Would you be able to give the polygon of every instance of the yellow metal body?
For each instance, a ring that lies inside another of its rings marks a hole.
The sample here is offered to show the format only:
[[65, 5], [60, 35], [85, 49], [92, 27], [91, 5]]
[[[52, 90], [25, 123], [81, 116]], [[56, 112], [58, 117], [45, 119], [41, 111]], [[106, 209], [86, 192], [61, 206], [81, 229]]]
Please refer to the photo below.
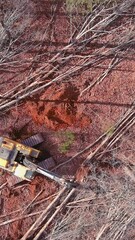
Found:
[[42, 158], [41, 154], [40, 156], [40, 151], [33, 148], [4, 137], [0, 137], [0, 168], [10, 172], [17, 177], [17, 182], [14, 183], [13, 179], [9, 181], [11, 182], [11, 186], [23, 180], [31, 181], [35, 175], [37, 173], [38, 173], [55, 181], [62, 185], [63, 185], [69, 188], [73, 186], [73, 183], [47, 170], [33, 163], [33, 159], [35, 162], [36, 158], [37, 160]]
[[[18, 154], [19, 153], [20, 153], [24, 156], [28, 156], [34, 158], [38, 158], [40, 151], [33, 148], [29, 147], [17, 142], [12, 140], [5, 137], [1, 137], [0, 140], [0, 168], [1, 168], [12, 173], [16, 176], [21, 178], [21, 179], [30, 181], [30, 179], [26, 177], [26, 172], [32, 170], [20, 163], [19, 162], [17, 158]], [[11, 165], [9, 160], [13, 161]], [[4, 153], [5, 150], [5, 155]]]
[[26, 167], [16, 162], [15, 162], [13, 166], [8, 166], [8, 161], [1, 158], [0, 159], [0, 168], [1, 168], [12, 173], [16, 176], [21, 178], [21, 179], [30, 181], [31, 180], [25, 177], [26, 173], [27, 169], [28, 170], [30, 169]]

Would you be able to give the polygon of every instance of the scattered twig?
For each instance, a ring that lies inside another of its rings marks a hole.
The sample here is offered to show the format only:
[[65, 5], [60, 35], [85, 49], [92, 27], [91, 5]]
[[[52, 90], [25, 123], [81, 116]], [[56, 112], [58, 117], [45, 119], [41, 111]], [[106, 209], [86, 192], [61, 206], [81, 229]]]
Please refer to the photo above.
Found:
[[25, 211], [29, 209], [27, 208], [30, 208], [34, 202], [39, 196], [43, 191], [42, 189], [34, 198], [23, 210], [21, 214], [24, 214]]
[[7, 187], [8, 182], [7, 184], [7, 181], [0, 186], [0, 190], [4, 188], [6, 185]]
[[53, 220], [56, 216], [62, 209], [65, 205], [69, 199], [73, 194], [75, 191], [75, 189], [72, 189], [61, 204], [59, 206], [53, 214], [41, 229], [38, 233], [33, 239], [34, 240], [40, 239], [39, 238], [41, 235], [45, 230], [48, 226]]
[[20, 240], [26, 240], [29, 235], [34, 231], [32, 230], [36, 230], [39, 226], [41, 223], [42, 222], [46, 219], [48, 211], [50, 211], [51, 208], [56, 204], [59, 199], [63, 194], [66, 190], [66, 188], [62, 188], [61, 190], [56, 197], [48, 206], [43, 212], [42, 210], [42, 213], [39, 217], [29, 229]]
[[17, 221], [30, 217], [35, 216], [42, 213], [44, 211], [39, 211], [37, 212], [32, 213], [25, 215], [23, 215], [19, 217], [17, 217], [13, 219], [8, 220], [1, 223], [0, 222], [0, 227], [5, 225], [13, 223], [13, 222]]

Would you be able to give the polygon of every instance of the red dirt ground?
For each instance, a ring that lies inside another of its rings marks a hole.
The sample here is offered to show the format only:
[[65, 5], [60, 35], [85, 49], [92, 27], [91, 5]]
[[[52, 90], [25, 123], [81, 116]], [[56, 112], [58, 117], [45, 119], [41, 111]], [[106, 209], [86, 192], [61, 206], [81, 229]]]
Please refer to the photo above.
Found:
[[[120, 65], [118, 70], [114, 70], [110, 76], [105, 79], [103, 83], [95, 87], [91, 92], [87, 92], [81, 98], [79, 95], [87, 80], [86, 78], [80, 83], [73, 88], [67, 84], [62, 86], [60, 90], [54, 87], [55, 94], [51, 95], [51, 89], [47, 89], [37, 102], [37, 99], [30, 100], [20, 108], [12, 110], [12, 114], [7, 119], [5, 116], [5, 125], [0, 129], [2, 134], [12, 135], [14, 128], [18, 129], [20, 136], [25, 137], [35, 132], [44, 132], [46, 141], [45, 146], [51, 153], [58, 164], [66, 160], [77, 152], [81, 150], [98, 137], [101, 133], [109, 128], [122, 114], [132, 102], [135, 88], [134, 74], [135, 65], [133, 61], [125, 61]], [[31, 182], [32, 183], [17, 190], [6, 187], [1, 191], [1, 198], [4, 199], [4, 211], [2, 215], [21, 208], [19, 207], [27, 206], [40, 190], [41, 189], [45, 189], [41, 199], [53, 194], [56, 190], [55, 184], [41, 177], [40, 177]], [[7, 234], [7, 239], [19, 239], [30, 226], [37, 217], [32, 217], [22, 221], [18, 221], [2, 228], [0, 235], [3, 236]], [[63, 130], [69, 130], [75, 134], [75, 141], [69, 150], [66, 154], [62, 154], [57, 150], [60, 143], [57, 133]], [[57, 170], [60, 174], [70, 175], [75, 172], [82, 159], [77, 158], [74, 162], [63, 166]], [[77, 180], [81, 182], [85, 181], [88, 170], [80, 168], [76, 175]], [[116, 152], [115, 156], [120, 157], [122, 153], [122, 157], [127, 155], [124, 151], [125, 141], [121, 147], [121, 151]], [[112, 169], [110, 173], [121, 174], [121, 169]], [[0, 181], [1, 186], [6, 180], [4, 174]], [[106, 166], [101, 166], [102, 170], [106, 171]], [[129, 140], [129, 148], [131, 148], [130, 139]], [[6, 220], [11, 219], [7, 217], [3, 219]], [[20, 129], [24, 126], [22, 133]], [[3, 120], [1, 120], [1, 127], [3, 123]], [[13, 217], [19, 216], [14, 214]], [[134, 157], [133, 150], [132, 153]]]
[[[135, 92], [135, 61], [125, 60], [108, 76], [101, 84], [95, 86], [91, 91], [87, 91], [81, 97], [80, 95], [81, 91], [91, 82], [91, 80], [100, 74], [101, 70], [97, 69], [88, 70], [76, 78], [73, 84], [67, 82], [58, 87], [56, 83], [51, 87], [45, 90], [43, 94], [39, 97], [30, 99], [19, 107], [12, 109], [12, 111], [0, 119], [0, 134], [10, 136], [16, 139], [21, 139], [31, 135], [37, 132], [41, 132], [45, 138], [44, 146], [48, 150], [55, 160], [57, 164], [63, 163], [75, 154], [83, 149], [97, 138], [102, 133], [112, 126], [129, 107], [134, 98]], [[13, 188], [6, 186], [0, 189], [0, 198], [3, 199], [3, 206], [1, 205], [0, 221], [2, 222], [10, 219], [10, 215], [1, 219], [2, 216], [11, 212], [27, 206], [40, 191], [43, 190], [43, 192], [36, 201], [41, 200], [55, 193], [58, 189], [54, 182], [52, 182], [38, 175], [32, 182], [19, 188]], [[6, 225], [0, 228], [0, 239], [11, 240], [19, 239], [28, 229], [37, 217], [34, 217], [23, 220], [17, 221], [9, 225]], [[76, 172], [76, 177], [79, 182], [84, 181], [89, 169], [86, 168], [77, 170], [81, 162], [84, 160], [86, 155], [77, 158], [72, 162], [63, 166], [56, 170], [58, 173], [66, 175], [74, 175]], [[58, 18], [54, 27], [57, 34], [51, 38], [57, 43], [51, 46], [52, 51], [62, 47], [57, 44], [61, 41], [65, 44], [68, 37], [69, 31], [69, 22], [65, 16], [62, 23], [61, 18]], [[68, 151], [64, 154], [59, 151], [59, 147], [63, 141], [58, 134], [67, 130], [74, 134], [75, 139]], [[127, 146], [127, 138], [122, 142], [120, 151], [115, 153], [115, 157], [120, 157], [122, 153], [126, 158], [125, 145]], [[46, 21], [47, 25], [47, 15], [45, 14], [42, 20], [40, 14], [37, 22], [32, 24], [41, 25]], [[5, 183], [8, 176], [5, 172], [0, 178], [0, 186]], [[34, 207], [34, 211], [44, 209], [48, 202], [46, 202]], [[120, 173], [120, 169], [116, 170], [112, 169], [116, 175]], [[131, 151], [131, 143], [129, 138], [128, 141], [129, 147]], [[44, 5], [48, 11], [50, 5]], [[12, 217], [16, 217], [20, 214], [13, 214]], [[134, 154], [132, 147], [132, 163]], [[33, 209], [32, 207], [27, 213], [31, 212]], [[102, 167], [102, 169], [106, 170], [106, 166]], [[17, 80], [20, 81], [20, 75]]]
[[[56, 90], [56, 94], [55, 92], [52, 96], [52, 92], [51, 88], [44, 92], [46, 93], [42, 95], [39, 100], [29, 101], [26, 104], [26, 109], [27, 113], [31, 116], [33, 120], [36, 124], [45, 125], [49, 128], [56, 130], [64, 128], [66, 128], [69, 126], [79, 127], [82, 128], [87, 126], [91, 123], [91, 119], [84, 113], [80, 113], [82, 112], [78, 110], [77, 103], [79, 95], [79, 89], [71, 85], [69, 86], [63, 86], [61, 90]], [[51, 96], [49, 98], [49, 100], [47, 96]]]
[[[39, 176], [37, 176], [32, 182], [31, 184], [24, 184], [21, 186], [9, 188], [8, 186], [1, 190], [1, 198], [4, 199], [4, 211], [3, 211], [1, 216], [0, 217], [0, 222], [6, 221], [6, 220], [10, 219], [10, 214], [8, 218], [8, 214], [17, 210], [22, 210], [12, 214], [12, 218], [15, 218], [22, 214], [23, 209], [25, 209], [38, 193], [41, 192], [41, 193], [36, 200], [36, 202], [45, 199], [55, 193], [57, 189], [56, 185], [54, 183], [47, 180], [43, 177]], [[3, 227], [1, 233], [0, 231], [1, 236], [4, 236], [5, 231], [8, 231], [7, 234], [10, 238], [11, 239], [19, 239], [33, 222], [33, 220], [37, 218], [35, 217], [31, 217], [33, 218], [27, 218], [24, 220], [16, 221], [10, 225], [10, 227], [5, 226]], [[34, 206], [34, 212], [44, 209], [48, 203], [53, 199], [51, 197], [49, 200]], [[25, 211], [24, 215], [30, 213], [33, 208], [32, 206], [29, 210]], [[3, 215], [7, 215], [7, 216], [2, 218]]]

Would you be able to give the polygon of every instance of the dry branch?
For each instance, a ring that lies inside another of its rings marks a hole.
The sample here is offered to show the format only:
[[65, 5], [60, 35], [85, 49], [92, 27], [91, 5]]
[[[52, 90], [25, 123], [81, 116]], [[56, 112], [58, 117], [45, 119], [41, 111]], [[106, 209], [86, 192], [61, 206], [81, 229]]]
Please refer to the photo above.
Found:
[[6, 185], [7, 187], [8, 182], [7, 184], [7, 181], [0, 186], [0, 190], [4, 188]]
[[48, 206], [43, 212], [42, 210], [42, 213], [39, 217], [29, 229], [25, 234], [20, 240], [26, 240], [29, 235], [35, 230], [38, 228], [41, 223], [42, 222], [46, 219], [48, 212], [49, 211], [50, 211], [53, 206], [54, 208], [54, 206], [62, 195], [63, 195], [66, 190], [66, 188], [62, 188], [61, 190], [56, 197]]
[[25, 215], [20, 216], [9, 220], [5, 221], [1, 223], [0, 222], [0, 227], [5, 225], [13, 223], [13, 222], [21, 220], [27, 218], [38, 215], [42, 213], [42, 211], [37, 211], [39, 212], [36, 212]]
[[24, 213], [27, 209], [31, 207], [34, 202], [40, 195], [43, 191], [42, 189], [33, 199], [22, 211], [21, 214], [25, 214]]
[[63, 201], [57, 208], [55, 212], [53, 214], [41, 229], [38, 233], [33, 239], [34, 240], [40, 239], [39, 238], [41, 235], [46, 229], [49, 225], [54, 219], [56, 216], [62, 209], [66, 204], [67, 202], [74, 193], [75, 191], [75, 189], [72, 189]]
[[[67, 213], [63, 216], [59, 216], [54, 227], [51, 231], [49, 235], [46, 236], [46, 239], [57, 240], [63, 239], [67, 240], [72, 239], [87, 239], [89, 238], [98, 240], [102, 239], [115, 240], [122, 239], [125, 234], [125, 239], [129, 239], [125, 233], [128, 228], [135, 217], [135, 208], [134, 204], [135, 196], [135, 187], [132, 182], [130, 178], [118, 176], [111, 176], [108, 174], [100, 174], [94, 175], [94, 173], [87, 178], [87, 185], [89, 188], [84, 189], [77, 194], [74, 201], [76, 204], [72, 206], [68, 202], [68, 208]], [[81, 203], [81, 200], [90, 199], [91, 193], [89, 189], [93, 180], [97, 181], [98, 189], [97, 197], [93, 198], [92, 201], [87, 202], [87, 204]], [[75, 205], [80, 202], [80, 205]], [[129, 230], [130, 233], [130, 227]]]
[[98, 139], [95, 140], [97, 141], [93, 141], [95, 142], [89, 145], [85, 148], [79, 152], [77, 153], [72, 157], [63, 163], [62, 163], [58, 165], [54, 168], [52, 169], [54, 170], [72, 161], [76, 158], [81, 155], [87, 151], [88, 151], [93, 147], [97, 145], [104, 137], [105, 135], [106, 137], [106, 133], [102, 134]]
[[[8, 216], [13, 215], [20, 212], [25, 210], [25, 207], [24, 209], [20, 208], [21, 209], [18, 209], [14, 211], [8, 213], [0, 216], [0, 220], [1, 218], [10, 217]], [[31, 206], [34, 207], [34, 206], [42, 203], [50, 199], [51, 198], [55, 197], [57, 194], [54, 194], [50, 196], [36, 202], [33, 202]]]
[[[123, 116], [112, 128], [108, 130], [104, 136], [104, 138], [100, 144], [95, 150], [95, 151], [90, 154], [84, 162], [83, 165], [90, 163], [90, 162], [93, 158], [97, 156], [97, 159], [101, 159], [106, 152], [113, 146], [114, 146], [122, 136], [135, 124], [135, 112], [134, 101], [131, 108], [131, 109], [128, 110]], [[100, 153], [101, 151], [101, 155]]]
[[[62, 49], [45, 64], [36, 71], [29, 76], [23, 81], [15, 87], [1, 96], [0, 107], [0, 111], [5, 111], [9, 109], [17, 103], [19, 103], [28, 97], [36, 94], [42, 91], [56, 82], [61, 82], [70, 77], [77, 75], [81, 71], [91, 67], [95, 66], [106, 59], [111, 56], [113, 58], [108, 69], [99, 76], [98, 79], [94, 80], [88, 88], [89, 89], [95, 86], [96, 84], [101, 82], [109, 73], [116, 64], [118, 64], [120, 58], [120, 54], [122, 51], [122, 58], [124, 58], [124, 52], [126, 55], [131, 46], [134, 42], [134, 29], [130, 30], [126, 35], [128, 36], [123, 39], [121, 44], [118, 39], [116, 48], [115, 46], [110, 50], [104, 50], [104, 47], [99, 50], [99, 53], [94, 52], [90, 55], [87, 54], [85, 58], [80, 57], [87, 49], [87, 44], [99, 38], [108, 34], [111, 34], [112, 30], [109, 32], [106, 28], [108, 29], [116, 19], [123, 16], [134, 3], [134, 1], [125, 1], [116, 9], [112, 9], [112, 13], [108, 14], [108, 9], [104, 8], [102, 10], [97, 8], [97, 11], [87, 17], [82, 25], [70, 43]], [[70, 67], [69, 65], [74, 59], [74, 57], [77, 57], [76, 61], [76, 66]], [[98, 17], [102, 17], [100, 21], [96, 21]], [[114, 27], [113, 31], [117, 30], [117, 27]], [[53, 80], [49, 80], [50, 77]], [[68, 69], [65, 68], [67, 65]], [[85, 92], [87, 89], [84, 89]]]

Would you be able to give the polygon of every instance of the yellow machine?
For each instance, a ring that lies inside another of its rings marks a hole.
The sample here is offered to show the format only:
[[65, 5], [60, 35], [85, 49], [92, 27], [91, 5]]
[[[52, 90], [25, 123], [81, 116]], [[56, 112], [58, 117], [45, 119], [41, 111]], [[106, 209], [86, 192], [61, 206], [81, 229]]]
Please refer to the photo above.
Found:
[[[57, 182], [62, 185], [69, 187], [73, 187], [73, 182], [69, 180], [65, 180], [65, 179], [42, 167], [41, 166], [43, 165], [44, 166], [47, 162], [45, 164], [45, 159], [40, 166], [38, 165], [34, 163], [39, 161], [40, 163], [40, 158], [42, 158], [42, 152], [30, 146], [28, 146], [22, 143], [19, 143], [10, 139], [6, 137], [0, 137], [0, 168], [10, 172], [17, 177], [18, 177], [22, 180], [24, 180], [31, 181], [37, 173], [39, 173]], [[26, 140], [26, 144], [33, 145], [37, 145], [37, 141], [33, 144], [34, 143], [33, 139], [37, 138], [38, 134], [33, 137], [35, 138]], [[52, 161], [52, 158], [49, 158], [48, 160]]]

